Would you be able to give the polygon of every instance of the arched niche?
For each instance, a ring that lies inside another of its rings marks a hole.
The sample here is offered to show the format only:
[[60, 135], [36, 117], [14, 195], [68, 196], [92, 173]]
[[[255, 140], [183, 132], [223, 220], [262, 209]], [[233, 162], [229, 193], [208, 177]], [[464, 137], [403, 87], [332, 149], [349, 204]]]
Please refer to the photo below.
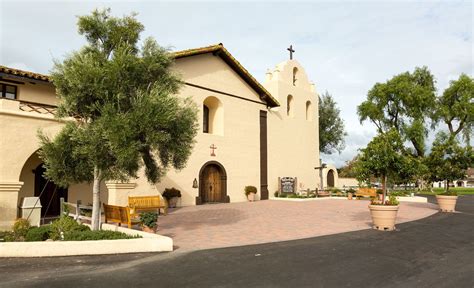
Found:
[[213, 96], [208, 96], [203, 102], [203, 119], [202, 121], [203, 133], [219, 135], [224, 135], [224, 109], [221, 101], [217, 98]]
[[312, 121], [313, 119], [313, 110], [311, 101], [307, 100], [309, 101], [306, 101], [306, 120], [308, 121]]
[[287, 98], [287, 116], [290, 117], [294, 117], [294, 99], [292, 95], [288, 95]]

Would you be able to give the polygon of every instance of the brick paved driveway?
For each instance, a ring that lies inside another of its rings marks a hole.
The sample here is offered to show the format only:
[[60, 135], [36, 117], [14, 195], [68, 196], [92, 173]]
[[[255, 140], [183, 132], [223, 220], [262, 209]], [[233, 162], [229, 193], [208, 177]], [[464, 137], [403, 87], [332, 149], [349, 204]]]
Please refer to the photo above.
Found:
[[[367, 229], [371, 229], [371, 219], [368, 207], [369, 202], [364, 200], [347, 200], [326, 199], [318, 201], [298, 202], [291, 202], [271, 200], [264, 201], [222, 204], [212, 204], [171, 209], [167, 216], [161, 216], [158, 221], [158, 234], [168, 236], [173, 238], [176, 251], [185, 251], [246, 245], [291, 240], [346, 232]], [[429, 203], [411, 203], [403, 202], [400, 206], [396, 223], [401, 223], [427, 217], [437, 212], [437, 206]]]

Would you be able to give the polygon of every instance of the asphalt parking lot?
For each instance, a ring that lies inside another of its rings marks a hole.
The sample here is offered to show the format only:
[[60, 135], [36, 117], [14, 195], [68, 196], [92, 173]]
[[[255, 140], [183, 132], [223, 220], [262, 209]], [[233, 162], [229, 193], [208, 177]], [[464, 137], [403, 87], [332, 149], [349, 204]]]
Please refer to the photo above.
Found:
[[459, 197], [457, 209], [459, 213], [438, 213], [423, 219], [398, 225], [398, 231], [388, 232], [365, 230], [291, 241], [180, 253], [140, 254], [48, 258], [2, 259], [0, 266], [0, 287], [474, 287], [474, 195]]

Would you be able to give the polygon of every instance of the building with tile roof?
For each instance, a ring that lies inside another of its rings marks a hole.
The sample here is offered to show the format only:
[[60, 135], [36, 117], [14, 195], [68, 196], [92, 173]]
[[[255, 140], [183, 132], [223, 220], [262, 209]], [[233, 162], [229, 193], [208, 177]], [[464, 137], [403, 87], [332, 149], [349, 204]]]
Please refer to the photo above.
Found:
[[[160, 195], [165, 188], [175, 187], [181, 191], [180, 205], [247, 201], [243, 187], [250, 185], [257, 187], [257, 199], [269, 199], [277, 191], [290, 188], [296, 191], [320, 188], [319, 172], [314, 168], [320, 166], [318, 132], [318, 97], [314, 86], [309, 80], [303, 68], [297, 61], [292, 59], [282, 62], [266, 73], [265, 82], [261, 85], [221, 44], [175, 52], [171, 54], [175, 60], [174, 69], [181, 75], [184, 85], [179, 94], [184, 97], [191, 97], [199, 108], [199, 130], [193, 152], [185, 168], [180, 171], [170, 170], [160, 183], [150, 185], [143, 176], [126, 183], [112, 182], [102, 183], [101, 202], [125, 206], [129, 195]], [[18, 205], [24, 197], [40, 196], [43, 216], [57, 216], [59, 212], [59, 198], [63, 197], [71, 203], [80, 200], [84, 203], [92, 203], [92, 187], [87, 183], [69, 185], [68, 189], [60, 189], [43, 177], [44, 168], [38, 155], [39, 143], [37, 136], [38, 129], [51, 136], [57, 135], [65, 122], [54, 117], [58, 101], [52, 80], [46, 75], [0, 66], [0, 123], [2, 138], [0, 145], [0, 228], [8, 227], [19, 215]], [[323, 171], [326, 178], [324, 186], [337, 186], [337, 173], [332, 166]], [[283, 183], [282, 178], [293, 178], [292, 182]]]

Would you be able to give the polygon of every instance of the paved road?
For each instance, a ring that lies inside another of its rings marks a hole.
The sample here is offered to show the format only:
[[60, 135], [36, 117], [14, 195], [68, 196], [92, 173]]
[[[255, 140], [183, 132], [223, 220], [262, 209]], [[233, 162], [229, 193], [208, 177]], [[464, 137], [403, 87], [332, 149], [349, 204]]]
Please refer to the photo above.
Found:
[[405, 287], [474, 287], [474, 196], [464, 196], [459, 199], [457, 209], [461, 212], [453, 214], [439, 213], [418, 221], [400, 224], [397, 232], [381, 232], [373, 230], [366, 230], [293, 241], [191, 252], [187, 253], [148, 254], [30, 259], [2, 259], [0, 266], [0, 287], [7, 287]]

